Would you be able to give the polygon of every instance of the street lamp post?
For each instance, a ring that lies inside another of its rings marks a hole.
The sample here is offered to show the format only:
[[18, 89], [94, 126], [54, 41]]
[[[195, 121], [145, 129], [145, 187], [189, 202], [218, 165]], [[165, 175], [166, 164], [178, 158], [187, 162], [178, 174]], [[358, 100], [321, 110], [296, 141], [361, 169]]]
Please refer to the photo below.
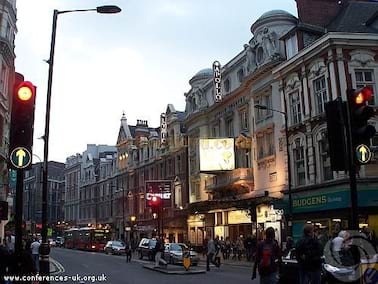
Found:
[[124, 194], [125, 190], [126, 189], [122, 188], [122, 232], [121, 236], [123, 240], [124, 242], [126, 238], [125, 237], [125, 192]]
[[284, 117], [285, 127], [286, 147], [287, 156], [288, 186], [288, 196], [289, 200], [288, 217], [288, 236], [292, 236], [292, 192], [291, 171], [291, 159], [289, 146], [288, 125], [288, 119], [287, 114], [286, 112], [267, 107], [268, 106], [258, 104], [254, 106], [257, 109], [265, 110], [269, 110], [282, 114]]
[[43, 169], [42, 204], [42, 243], [40, 249], [40, 266], [41, 274], [49, 274], [49, 255], [50, 251], [49, 246], [47, 242], [47, 219], [48, 179], [48, 161], [49, 139], [50, 110], [51, 104], [51, 96], [53, 71], [55, 44], [57, 20], [59, 14], [69, 13], [74, 12], [80, 12], [95, 11], [98, 13], [107, 14], [118, 13], [122, 10], [118, 7], [113, 5], [108, 5], [104, 6], [100, 6], [96, 8], [92, 9], [88, 9], [66, 10], [62, 11], [54, 10], [53, 15], [52, 30], [50, 50], [50, 56], [47, 62], [49, 64], [48, 79], [47, 92], [46, 105], [45, 128], [45, 132], [43, 137], [44, 141], [44, 156]]

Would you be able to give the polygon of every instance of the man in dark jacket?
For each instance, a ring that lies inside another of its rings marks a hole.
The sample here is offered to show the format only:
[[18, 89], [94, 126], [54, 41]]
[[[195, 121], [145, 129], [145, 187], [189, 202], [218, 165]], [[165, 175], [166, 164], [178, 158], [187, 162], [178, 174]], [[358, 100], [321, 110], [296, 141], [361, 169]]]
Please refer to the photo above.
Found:
[[281, 260], [281, 254], [280, 249], [278, 243], [275, 239], [275, 231], [273, 227], [268, 227], [265, 232], [265, 239], [259, 243], [257, 247], [256, 258], [255, 263], [253, 269], [252, 280], [256, 278], [256, 270], [258, 269], [260, 277], [260, 283], [263, 284], [267, 283], [272, 284], [277, 284], [277, 278], [278, 266]]
[[321, 284], [321, 272], [322, 262], [321, 258], [323, 254], [323, 250], [319, 241], [314, 234], [314, 227], [310, 224], [305, 224], [303, 231], [303, 236], [298, 242], [296, 248], [296, 255], [299, 265], [300, 280], [300, 284], [306, 284], [310, 283], [315, 284]]

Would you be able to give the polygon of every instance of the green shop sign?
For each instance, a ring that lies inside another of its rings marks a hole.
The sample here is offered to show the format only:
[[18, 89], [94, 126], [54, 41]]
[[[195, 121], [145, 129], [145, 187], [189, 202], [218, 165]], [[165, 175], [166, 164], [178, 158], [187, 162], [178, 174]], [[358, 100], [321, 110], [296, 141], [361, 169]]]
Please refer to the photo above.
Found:
[[350, 199], [348, 191], [339, 191], [337, 192], [326, 192], [321, 194], [313, 195], [298, 197], [293, 197], [293, 213], [297, 213], [304, 212], [325, 210], [334, 209], [344, 208], [349, 207]]
[[[293, 197], [293, 213], [321, 211], [333, 209], [350, 208], [350, 192], [348, 188], [342, 188], [337, 191], [334, 190], [329, 192], [318, 192], [311, 195], [309, 193], [305, 193], [299, 197], [299, 194]], [[374, 187], [362, 187], [358, 189], [358, 207], [374, 207], [378, 206], [378, 190]]]

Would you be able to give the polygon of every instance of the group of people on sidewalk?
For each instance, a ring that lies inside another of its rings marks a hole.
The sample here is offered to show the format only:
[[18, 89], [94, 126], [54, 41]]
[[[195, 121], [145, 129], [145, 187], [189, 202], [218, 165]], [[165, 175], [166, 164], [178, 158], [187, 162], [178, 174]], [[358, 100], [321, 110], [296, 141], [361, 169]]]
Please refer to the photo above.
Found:
[[[217, 238], [217, 243], [219, 246], [219, 251], [221, 255], [224, 260], [228, 260], [229, 259], [242, 261], [240, 260], [252, 261], [254, 260], [255, 252], [256, 252], [257, 240], [255, 235], [249, 235], [245, 238], [241, 234], [235, 241], [231, 241], [230, 237], [223, 238], [223, 237]], [[204, 242], [204, 246], [203, 251], [205, 256], [207, 251], [209, 239], [207, 237]]]
[[[298, 260], [299, 268], [299, 274], [300, 284], [321, 284], [321, 277], [322, 259], [323, 251], [319, 241], [314, 235], [314, 227], [310, 224], [305, 224], [303, 231], [303, 237], [298, 242], [296, 246], [296, 259]], [[260, 278], [260, 284], [276, 284], [278, 281], [278, 271], [281, 264], [281, 249], [276, 239], [275, 241], [275, 232], [274, 228], [270, 227], [265, 230], [265, 239], [258, 244], [257, 247], [255, 262], [253, 267], [252, 276], [252, 280], [256, 279], [258, 271]]]
[[21, 251], [15, 251], [14, 236], [10, 235], [3, 239], [3, 241], [0, 245], [0, 284], [5, 283], [4, 279], [4, 275], [32, 275], [36, 274], [40, 272], [39, 261], [39, 251], [40, 243], [37, 238], [31, 238], [23, 240], [23, 245]]

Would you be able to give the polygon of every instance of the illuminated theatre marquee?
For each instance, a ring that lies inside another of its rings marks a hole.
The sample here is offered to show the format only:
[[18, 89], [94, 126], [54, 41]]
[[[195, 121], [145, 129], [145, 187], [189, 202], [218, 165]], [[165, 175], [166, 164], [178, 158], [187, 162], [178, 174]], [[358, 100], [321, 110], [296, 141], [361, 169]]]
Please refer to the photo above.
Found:
[[201, 138], [200, 141], [200, 171], [211, 171], [234, 170], [235, 168], [234, 138], [209, 139]]

